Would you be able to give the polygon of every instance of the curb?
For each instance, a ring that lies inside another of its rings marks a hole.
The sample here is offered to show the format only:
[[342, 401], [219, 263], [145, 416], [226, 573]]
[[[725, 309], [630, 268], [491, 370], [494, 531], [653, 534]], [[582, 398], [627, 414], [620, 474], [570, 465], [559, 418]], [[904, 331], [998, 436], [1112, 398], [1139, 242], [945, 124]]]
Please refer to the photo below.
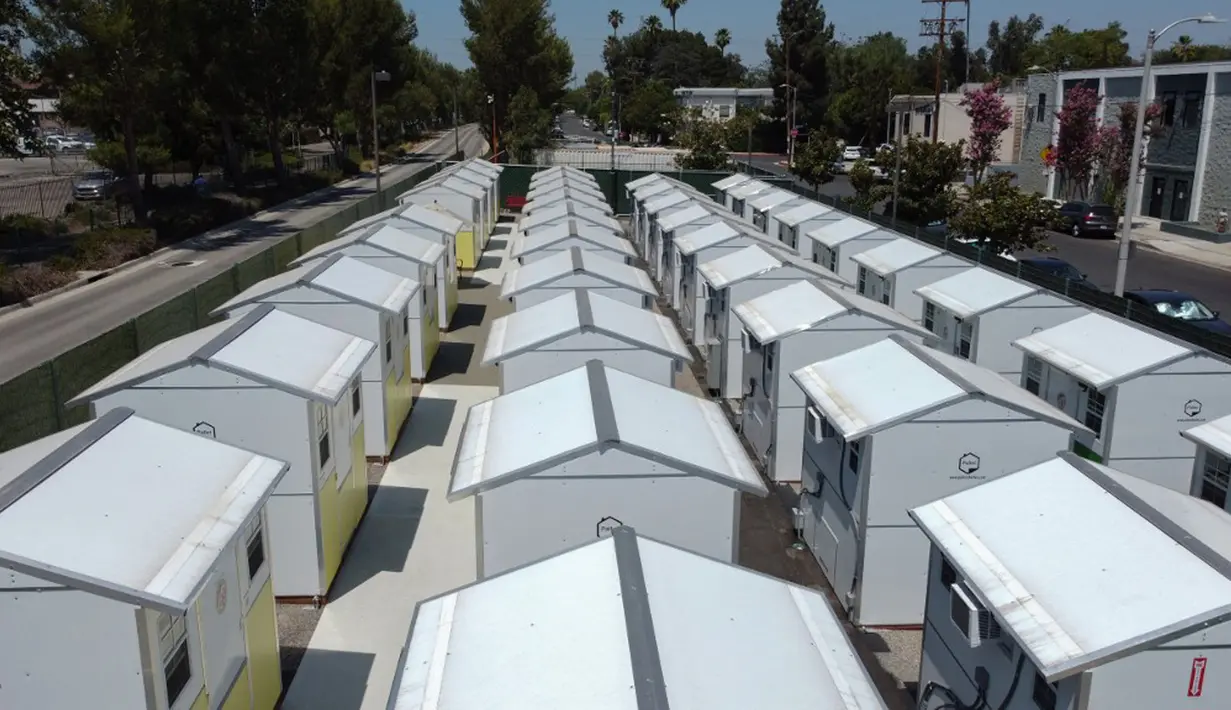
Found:
[[1221, 271], [1231, 272], [1231, 264], [1223, 265], [1210, 262], [1199, 257], [1189, 255], [1184, 253], [1171, 251], [1160, 247], [1156, 245], [1155, 240], [1134, 240], [1134, 244], [1139, 248], [1147, 249], [1151, 252], [1203, 267]]

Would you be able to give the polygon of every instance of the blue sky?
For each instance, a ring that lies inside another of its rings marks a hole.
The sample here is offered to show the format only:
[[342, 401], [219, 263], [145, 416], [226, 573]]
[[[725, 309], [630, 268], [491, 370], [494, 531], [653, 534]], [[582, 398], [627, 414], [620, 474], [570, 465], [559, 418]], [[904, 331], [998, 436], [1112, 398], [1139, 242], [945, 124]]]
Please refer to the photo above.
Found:
[[[1145, 36], [1152, 25], [1161, 26], [1183, 17], [1224, 9], [1224, 16], [1231, 15], [1225, 0], [1171, 0], [1161, 4], [1152, 0], [1100, 0], [1081, 2], [1070, 0], [998, 0], [986, 3], [972, 2], [972, 40], [982, 46], [989, 21], [1034, 12], [1043, 16], [1048, 26], [1067, 23], [1072, 30], [1104, 25], [1116, 15], [1126, 27], [1134, 53], [1143, 49]], [[719, 27], [727, 27], [734, 37], [729, 50], [740, 54], [748, 65], [765, 61], [764, 40], [774, 32], [778, 3], [771, 0], [689, 0], [677, 17], [679, 27], [712, 35]], [[619, 8], [632, 28], [643, 15], [658, 14], [667, 23], [667, 15], [657, 0], [551, 0], [558, 30], [572, 44], [578, 80], [591, 70], [601, 68], [603, 40], [611, 33], [605, 17], [611, 8]], [[907, 38], [913, 50], [923, 42], [918, 36], [918, 19], [937, 13], [938, 6], [913, 0], [847, 0], [823, 4], [840, 37], [850, 41], [880, 31], [890, 31]], [[403, 4], [417, 13], [419, 30], [418, 44], [459, 67], [470, 66], [462, 41], [468, 34], [458, 10], [458, 0], [403, 0]], [[1200, 26], [1193, 24], [1174, 29], [1159, 42], [1161, 47], [1185, 32], [1201, 43], [1225, 43], [1231, 40], [1231, 24]]]

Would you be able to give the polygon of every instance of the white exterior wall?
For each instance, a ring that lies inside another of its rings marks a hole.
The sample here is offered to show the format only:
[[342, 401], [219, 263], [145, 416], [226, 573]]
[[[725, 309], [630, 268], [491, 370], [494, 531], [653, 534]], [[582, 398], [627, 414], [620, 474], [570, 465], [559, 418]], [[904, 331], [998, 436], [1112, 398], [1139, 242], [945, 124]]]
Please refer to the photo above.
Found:
[[[688, 342], [700, 345], [696, 334], [704, 332], [704, 317], [707, 307], [706, 281], [697, 269], [700, 265], [756, 243], [748, 237], [740, 236], [718, 245], [700, 249], [689, 257], [680, 257], [681, 311], [681, 323], [685, 331], [685, 337]], [[708, 353], [703, 346], [701, 351], [703, 359]]]
[[624, 264], [632, 264], [632, 258], [624, 254], [600, 247], [590, 242], [574, 237], [570, 237], [557, 243], [550, 248], [536, 251], [519, 257], [518, 261], [523, 265], [537, 262], [556, 255], [571, 248], [575, 247], [589, 255], [605, 258]]
[[584, 273], [566, 276], [547, 285], [522, 292], [513, 297], [514, 309], [520, 311], [577, 289], [583, 289], [640, 308], [649, 309], [651, 305], [650, 296], [637, 291], [613, 285], [609, 282]]
[[853, 284], [857, 282], [859, 264], [853, 261], [853, 256], [899, 238], [884, 238], [875, 232], [867, 236], [849, 240], [831, 249], [820, 243], [812, 240], [811, 252], [801, 252], [809, 255], [812, 261], [828, 268], [831, 259], [834, 266], [831, 270], [844, 279]]
[[866, 270], [866, 289], [863, 295], [885, 303], [884, 296], [887, 290], [889, 297], [888, 306], [918, 323], [922, 322], [923, 308], [923, 300], [914, 290], [971, 268], [971, 264], [957, 257], [946, 255], [941, 255], [919, 265], [902, 269], [887, 277], [882, 277], [870, 270]]
[[778, 239], [781, 231], [780, 223], [778, 219], [781, 215], [795, 208], [813, 201], [803, 197], [799, 197], [770, 209], [765, 214], [763, 228], [766, 234], [772, 238]]
[[793, 227], [787, 225], [780, 222], [778, 232], [774, 235], [779, 241], [793, 249], [806, 258], [811, 259], [816, 246], [820, 246], [804, 235], [815, 229], [848, 216], [836, 210], [821, 216], [805, 220]]
[[[1049, 294], [1039, 293], [988, 311], [969, 320], [973, 326], [970, 361], [998, 373], [1011, 380], [1019, 379], [1022, 367], [1021, 351], [1012, 346], [1012, 342], [1036, 332], [1056, 326], [1090, 313], [1089, 309]], [[950, 312], [937, 305], [936, 310], [937, 317], [931, 329], [942, 339], [935, 346], [943, 352], [958, 354], [959, 320]]]
[[739, 492], [717, 483], [677, 472], [659, 463], [651, 462], [617, 451], [580, 457], [558, 467], [480, 494], [476, 511], [479, 545], [479, 577], [483, 578], [542, 559], [600, 537], [600, 521], [610, 517], [637, 529], [639, 534], [726, 562], [734, 562], [737, 543]]
[[[440, 325], [440, 314], [446, 313], [445, 294], [441, 286], [447, 275], [443, 260], [434, 265], [424, 264], [407, 259], [390, 255], [386, 252], [360, 243], [345, 247], [340, 253], [417, 282], [421, 284], [422, 298], [425, 308], [425, 317]], [[414, 374], [415, 377], [424, 377], [426, 374]]]
[[[1147, 649], [1096, 668], [1090, 672], [1091, 678], [1088, 710], [1153, 710], [1157, 708], [1192, 708], [1198, 710], [1211, 710], [1231, 707], [1231, 680], [1222, 672], [1231, 662], [1231, 625], [1224, 623], [1192, 633], [1165, 644]], [[1188, 697], [1189, 683], [1195, 658], [1207, 658], [1206, 671], [1200, 697]]]
[[669, 387], [674, 387], [676, 369], [673, 359], [657, 352], [641, 349], [602, 334], [586, 333], [568, 337], [539, 349], [513, 356], [499, 364], [500, 390], [502, 394], [517, 390], [582, 366], [590, 360], [597, 359], [617, 370]]

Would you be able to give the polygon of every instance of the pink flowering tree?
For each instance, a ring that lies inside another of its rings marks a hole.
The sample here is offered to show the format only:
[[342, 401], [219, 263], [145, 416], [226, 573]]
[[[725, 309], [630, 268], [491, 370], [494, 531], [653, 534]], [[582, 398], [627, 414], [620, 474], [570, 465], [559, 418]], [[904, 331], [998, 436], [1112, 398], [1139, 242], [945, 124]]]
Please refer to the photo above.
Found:
[[965, 92], [960, 104], [970, 120], [971, 137], [967, 145], [966, 156], [976, 183], [982, 182], [987, 169], [998, 158], [1003, 134], [1012, 126], [1012, 116], [1010, 108], [999, 91], [999, 80], [995, 80], [978, 89]]
[[1066, 94], [1063, 106], [1057, 114], [1059, 126], [1059, 134], [1049, 162], [1063, 173], [1069, 194], [1083, 197], [1087, 195], [1095, 168], [1098, 162], [1100, 147], [1100, 129], [1098, 119], [1099, 97], [1096, 90], [1083, 86], [1076, 86]]
[[[1133, 102], [1119, 104], [1116, 125], [1104, 125], [1099, 129], [1097, 162], [1100, 174], [1101, 198], [1108, 204], [1114, 205], [1118, 210], [1123, 210], [1125, 194], [1132, 178], [1130, 174], [1132, 150], [1137, 109], [1137, 104]], [[1162, 118], [1162, 107], [1155, 102], [1146, 107], [1143, 135], [1148, 139], [1160, 136], [1163, 131]]]

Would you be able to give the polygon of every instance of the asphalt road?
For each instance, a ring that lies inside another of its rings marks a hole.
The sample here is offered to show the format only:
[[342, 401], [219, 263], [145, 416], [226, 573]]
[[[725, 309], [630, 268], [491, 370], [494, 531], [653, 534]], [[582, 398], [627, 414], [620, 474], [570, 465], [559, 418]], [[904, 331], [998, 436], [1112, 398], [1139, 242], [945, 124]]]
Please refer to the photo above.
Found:
[[33, 156], [24, 158], [0, 158], [0, 188], [12, 181], [25, 181], [37, 178], [59, 177], [70, 176], [93, 166], [83, 153], [58, 155], [54, 158]]
[[598, 131], [586, 128], [581, 117], [575, 114], [569, 114], [565, 113], [558, 117], [561, 128], [565, 134], [566, 140], [573, 139], [592, 144], [596, 140], [604, 141], [611, 140]]
[[[820, 193], [832, 197], [848, 197], [856, 194], [848, 178], [843, 175], [837, 175], [833, 181], [820, 187]], [[788, 171], [777, 163], [785, 158], [779, 156], [752, 155], [751, 162], [754, 166], [784, 176], [789, 176]], [[733, 157], [740, 162], [748, 162], [747, 156], [743, 156], [736, 152]], [[795, 183], [811, 190], [811, 186], [795, 178]]]
[[[4, 382], [98, 336], [183, 293], [314, 222], [373, 192], [375, 177], [366, 177], [340, 185], [321, 197], [299, 199], [280, 209], [269, 210], [230, 229], [213, 233], [206, 239], [193, 240], [155, 260], [150, 260], [86, 286], [23, 309], [0, 316], [0, 382]], [[427, 168], [432, 160], [453, 154], [454, 136], [450, 130], [426, 148], [423, 162], [392, 166], [382, 171], [384, 181], [392, 182]], [[484, 141], [474, 124], [462, 128], [461, 145], [467, 156], [479, 155], [485, 148]], [[177, 262], [188, 262], [191, 266], [168, 266]]]

